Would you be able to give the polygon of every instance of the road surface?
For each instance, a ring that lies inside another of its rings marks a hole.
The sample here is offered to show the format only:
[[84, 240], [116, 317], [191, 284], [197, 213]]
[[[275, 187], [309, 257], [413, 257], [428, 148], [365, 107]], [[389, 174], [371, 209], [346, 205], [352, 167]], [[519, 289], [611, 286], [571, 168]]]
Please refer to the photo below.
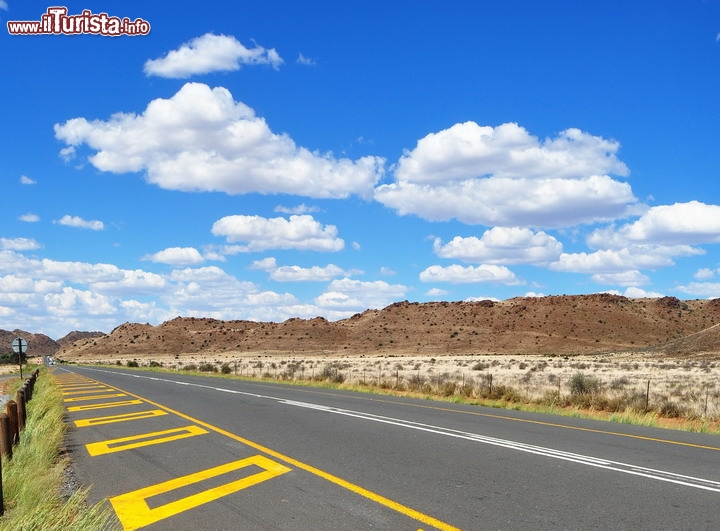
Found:
[[685, 529], [720, 529], [720, 437], [440, 402], [276, 384], [176, 374], [62, 366], [53, 372], [63, 390], [70, 426], [69, 445], [78, 479], [90, 488], [91, 502], [108, 498], [125, 530], [404, 530]]

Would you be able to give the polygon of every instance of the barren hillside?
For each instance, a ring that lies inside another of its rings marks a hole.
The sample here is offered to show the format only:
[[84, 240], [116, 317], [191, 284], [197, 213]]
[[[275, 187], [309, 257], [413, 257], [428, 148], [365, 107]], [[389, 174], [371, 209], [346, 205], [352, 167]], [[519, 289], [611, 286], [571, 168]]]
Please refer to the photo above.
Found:
[[28, 344], [28, 349], [27, 356], [49, 355], [55, 353], [61, 346], [49, 337], [43, 334], [36, 334], [20, 330], [8, 331], [4, 330], [0, 330], [0, 348], [2, 352], [12, 352], [12, 342], [15, 338], [20, 337], [26, 340]]
[[[537, 298], [516, 298], [503, 301], [416, 303], [400, 302], [379, 310], [369, 310], [345, 320], [330, 322], [322, 318], [308, 319], [290, 319], [284, 322], [221, 321], [209, 319], [179, 317], [156, 326], [133, 323], [122, 324], [106, 336], [80, 339], [71, 345], [64, 345], [57, 355], [66, 360], [136, 356], [149, 357], [162, 355], [247, 353], [364, 354], [377, 353], [405, 355], [486, 354], [581, 354], [658, 348], [666, 344], [698, 333], [720, 323], [720, 301], [712, 300], [681, 301], [671, 297], [656, 299], [630, 299], [617, 295], [597, 294], [580, 296], [553, 296]], [[720, 352], [720, 341], [715, 341], [712, 350]]]

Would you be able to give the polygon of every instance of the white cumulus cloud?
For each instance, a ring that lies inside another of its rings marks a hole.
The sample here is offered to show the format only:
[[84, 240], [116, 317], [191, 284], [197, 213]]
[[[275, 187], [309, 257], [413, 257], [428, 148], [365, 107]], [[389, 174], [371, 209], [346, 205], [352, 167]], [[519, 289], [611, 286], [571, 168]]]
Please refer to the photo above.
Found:
[[325, 266], [313, 266], [308, 268], [295, 265], [285, 266], [278, 266], [275, 258], [269, 257], [261, 260], [255, 261], [251, 264], [250, 269], [262, 270], [267, 272], [272, 280], [283, 282], [306, 282], [329, 281], [335, 278], [342, 277], [346, 277], [363, 273], [359, 270], [345, 270], [334, 264], [329, 264]]
[[614, 179], [610, 175], [627, 176], [629, 170], [616, 156], [620, 144], [574, 129], [564, 130], [557, 138], [541, 141], [513, 122], [495, 128], [466, 121], [419, 140], [415, 149], [404, 154], [395, 168], [395, 182], [377, 187], [374, 198], [402, 215], [414, 214], [434, 222], [455, 219], [465, 223], [504, 226], [566, 227], [624, 216], [633, 210], [637, 202], [629, 185]]
[[629, 270], [617, 273], [602, 273], [596, 274], [591, 277], [593, 281], [599, 284], [611, 285], [630, 286], [634, 287], [644, 285], [649, 282], [649, 278], [637, 270]]
[[482, 264], [478, 266], [462, 266], [454, 264], [447, 266], [432, 265], [421, 272], [419, 277], [422, 282], [474, 283], [498, 283], [508, 285], [518, 285], [523, 283], [513, 272], [506, 267], [502, 266], [486, 264]]
[[41, 217], [33, 213], [27, 213], [22, 215], [17, 218], [21, 221], [31, 223], [39, 222]]
[[678, 245], [693, 245], [705, 243], [720, 243], [720, 205], [710, 205], [696, 201], [691, 201], [686, 203], [676, 203], [672, 205], [663, 205], [650, 208], [636, 221], [624, 225], [618, 228], [612, 227], [595, 230], [588, 239], [588, 244], [594, 248], [617, 248], [635, 244]]
[[146, 256], [145, 259], [158, 263], [162, 263], [174, 265], [195, 265], [203, 262], [204, 258], [198, 250], [192, 247], [173, 247], [171, 248], [167, 248], [156, 253]]
[[259, 216], [233, 215], [222, 218], [213, 224], [212, 233], [217, 236], [224, 236], [229, 243], [240, 242], [245, 242], [244, 245], [232, 245], [226, 247], [225, 252], [229, 254], [240, 252], [254, 252], [272, 249], [287, 249], [321, 251], [338, 251], [344, 248], [344, 240], [337, 237], [337, 228], [332, 225], [324, 226], [309, 215], [292, 215], [288, 219], [280, 217], [274, 218], [266, 218]]
[[674, 265], [674, 257], [683, 256], [689, 256], [703, 254], [703, 251], [689, 246], [668, 246], [635, 245], [620, 249], [605, 249], [588, 253], [584, 252], [576, 253], [563, 253], [558, 261], [549, 265], [551, 270], [566, 272], [602, 274], [619, 273], [634, 269], [655, 269]]
[[41, 246], [36, 240], [28, 238], [16, 238], [12, 239], [4, 238], [0, 238], [0, 249], [5, 250], [14, 251], [18, 251], [35, 250], [41, 248]]
[[526, 264], [543, 265], [557, 260], [563, 251], [562, 243], [555, 238], [543, 232], [534, 232], [527, 228], [515, 228], [495, 227], [484, 232], [481, 237], [456, 237], [444, 245], [440, 239], [435, 239], [433, 247], [436, 255], [443, 258], [458, 259], [463, 261], [492, 264]]
[[97, 231], [104, 230], [104, 222], [97, 220], [86, 220], [78, 216], [65, 215], [60, 219], [53, 222], [60, 225], [78, 228], [88, 229]]
[[382, 308], [404, 297], [408, 289], [406, 286], [397, 284], [393, 285], [382, 281], [362, 281], [343, 278], [331, 282], [326, 291], [315, 299], [317, 306], [325, 310], [329, 310], [349, 312], [357, 312], [372, 309]]
[[213, 89], [204, 84], [186, 83], [172, 98], [152, 100], [142, 114], [118, 113], [106, 121], [75, 118], [54, 126], [56, 138], [72, 146], [86, 145], [95, 152], [87, 158], [97, 169], [114, 173], [145, 172], [148, 181], [166, 189], [185, 191], [216, 191], [232, 194], [258, 193], [269, 194], [283, 193], [320, 198], [345, 198], [352, 194], [370, 198], [374, 186], [384, 173], [384, 158], [366, 156], [354, 161], [346, 158], [336, 158], [330, 153], [323, 154], [300, 147], [287, 135], [273, 133], [264, 120], [256, 116], [247, 105], [235, 101], [227, 89], [220, 87]]
[[267, 49], [256, 44], [253, 48], [248, 48], [242, 44], [233, 36], [219, 35], [209, 33], [183, 44], [176, 50], [169, 51], [163, 58], [148, 60], [144, 66], [145, 75], [169, 78], [186, 78], [192, 75], [203, 74], [219, 71], [232, 71], [239, 70], [242, 65], [250, 65], [267, 64], [276, 69], [284, 62], [275, 49]]

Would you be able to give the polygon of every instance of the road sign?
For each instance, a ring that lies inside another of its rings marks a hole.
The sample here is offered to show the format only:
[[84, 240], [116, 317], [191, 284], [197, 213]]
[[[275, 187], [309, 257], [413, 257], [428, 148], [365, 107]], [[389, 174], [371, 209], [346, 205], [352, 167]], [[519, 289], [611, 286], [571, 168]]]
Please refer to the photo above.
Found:
[[21, 338], [15, 338], [12, 342], [12, 347], [14, 352], [20, 354], [25, 353], [27, 350], [27, 342], [25, 339]]

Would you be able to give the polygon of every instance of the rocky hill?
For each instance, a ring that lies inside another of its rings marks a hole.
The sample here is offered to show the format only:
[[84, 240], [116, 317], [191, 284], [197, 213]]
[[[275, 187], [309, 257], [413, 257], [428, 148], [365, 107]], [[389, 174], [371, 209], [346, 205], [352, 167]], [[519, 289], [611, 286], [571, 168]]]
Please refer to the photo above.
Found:
[[25, 339], [28, 344], [28, 356], [51, 355], [60, 349], [60, 344], [43, 334], [36, 334], [16, 329], [13, 331], [0, 330], [0, 352], [12, 352], [12, 341], [18, 337]]
[[[57, 355], [66, 360], [136, 356], [141, 357], [196, 353], [206, 355], [256, 353], [355, 354], [439, 355], [448, 354], [581, 354], [649, 349], [664, 353], [663, 346], [697, 334], [720, 323], [720, 300], [698, 300], [684, 301], [671, 297], [656, 299], [633, 299], [607, 294], [577, 296], [552, 296], [537, 298], [517, 298], [501, 301], [416, 303], [402, 302], [393, 304], [381, 310], [368, 310], [345, 320], [330, 322], [322, 318], [308, 319], [290, 319], [284, 322], [223, 321], [199, 318], [177, 318], [158, 325], [127, 323], [100, 337], [88, 337], [63, 346]], [[701, 341], [685, 349], [700, 348], [720, 354], [720, 330], [716, 331], [716, 342]]]
[[62, 347], [70, 345], [80, 340], [84, 339], [102, 337], [106, 335], [105, 333], [97, 331], [91, 332], [73, 331], [68, 334], [62, 338], [57, 340], [59, 347]]

